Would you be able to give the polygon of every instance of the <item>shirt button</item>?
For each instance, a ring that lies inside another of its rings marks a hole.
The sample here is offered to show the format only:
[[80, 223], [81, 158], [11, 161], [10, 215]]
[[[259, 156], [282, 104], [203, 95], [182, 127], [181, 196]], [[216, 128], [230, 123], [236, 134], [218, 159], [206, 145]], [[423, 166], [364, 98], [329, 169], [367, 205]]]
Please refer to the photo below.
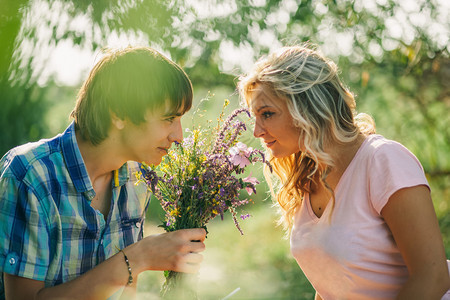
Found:
[[141, 223], [140, 222], [136, 222], [135, 225], [138, 229], [139, 228], [141, 227]]
[[13, 258], [10, 258], [9, 261], [10, 265], [14, 265], [16, 262], [17, 261]]

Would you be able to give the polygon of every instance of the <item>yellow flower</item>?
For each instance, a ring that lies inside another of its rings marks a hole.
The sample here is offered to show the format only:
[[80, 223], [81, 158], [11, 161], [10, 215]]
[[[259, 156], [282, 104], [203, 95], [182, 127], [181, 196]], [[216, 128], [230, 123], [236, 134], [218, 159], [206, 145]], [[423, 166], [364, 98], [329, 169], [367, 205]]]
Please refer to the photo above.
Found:
[[196, 129], [192, 131], [194, 140], [195, 142], [199, 142], [198, 141], [200, 135], [200, 131], [197, 129]]

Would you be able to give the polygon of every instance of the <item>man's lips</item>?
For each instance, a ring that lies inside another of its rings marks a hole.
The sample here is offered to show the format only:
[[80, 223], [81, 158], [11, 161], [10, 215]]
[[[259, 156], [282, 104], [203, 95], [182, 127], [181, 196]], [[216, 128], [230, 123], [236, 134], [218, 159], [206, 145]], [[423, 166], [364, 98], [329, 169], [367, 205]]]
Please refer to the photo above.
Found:
[[162, 147], [158, 147], [158, 149], [166, 153], [167, 153], [169, 148]]

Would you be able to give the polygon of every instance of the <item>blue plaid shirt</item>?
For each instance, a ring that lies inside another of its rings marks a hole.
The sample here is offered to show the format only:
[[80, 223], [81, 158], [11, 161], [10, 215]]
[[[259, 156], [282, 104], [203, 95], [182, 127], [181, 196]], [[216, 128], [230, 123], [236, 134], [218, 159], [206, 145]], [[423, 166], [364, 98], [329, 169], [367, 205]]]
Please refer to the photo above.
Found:
[[143, 238], [143, 226], [145, 214], [151, 195], [144, 184], [136, 185], [136, 177], [134, 173], [139, 170], [139, 164], [135, 162], [128, 162], [114, 172], [114, 181], [111, 187], [112, 193], [110, 212], [105, 221], [104, 216], [90, 205], [95, 194], [75, 138], [74, 124], [72, 123], [65, 132], [51, 139], [26, 144], [10, 150], [0, 161], [0, 275], [0, 299], [4, 299], [3, 272], [45, 282], [45, 286], [52, 286], [72, 280], [91, 269], [123, 248]]

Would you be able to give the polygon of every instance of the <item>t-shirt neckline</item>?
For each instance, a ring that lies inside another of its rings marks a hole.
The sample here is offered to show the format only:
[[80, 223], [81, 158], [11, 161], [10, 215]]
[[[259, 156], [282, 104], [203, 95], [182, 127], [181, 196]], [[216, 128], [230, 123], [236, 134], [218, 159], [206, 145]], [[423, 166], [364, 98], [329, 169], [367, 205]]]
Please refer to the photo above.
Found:
[[[337, 184], [334, 193], [335, 191], [335, 197], [337, 194], [340, 186], [343, 179], [345, 179], [346, 174], [348, 174], [355, 163], [355, 162], [370, 138], [376, 135], [370, 135], [365, 137], [364, 141], [363, 141], [352, 159], [349, 164], [344, 171]], [[310, 195], [308, 192], [305, 196], [304, 200], [306, 201], [308, 212], [311, 217], [316, 223], [326, 215], [324, 214], [328, 214], [328, 210], [330, 205], [331, 199], [330, 200], [327, 204], [321, 217], [318, 217], [314, 212], [311, 205], [310, 200]]]

